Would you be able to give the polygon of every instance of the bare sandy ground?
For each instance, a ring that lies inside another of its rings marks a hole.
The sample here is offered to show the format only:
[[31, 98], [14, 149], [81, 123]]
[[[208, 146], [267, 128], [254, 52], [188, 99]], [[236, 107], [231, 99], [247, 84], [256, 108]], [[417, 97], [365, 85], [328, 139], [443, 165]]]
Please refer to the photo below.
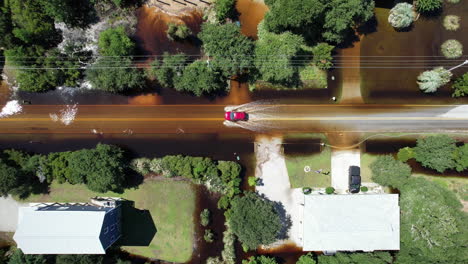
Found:
[[302, 243], [303, 225], [302, 227], [303, 212], [304, 196], [301, 189], [291, 189], [285, 161], [283, 154], [282, 142], [282, 138], [269, 138], [259, 136], [256, 140], [256, 145], [255, 150], [257, 163], [255, 176], [262, 180], [263, 185], [256, 187], [257, 192], [272, 201], [281, 203], [286, 213], [290, 218], [291, 222], [291, 226], [287, 234], [288, 238], [267, 246], [269, 248], [273, 248], [280, 245], [293, 243], [302, 248]]
[[13, 232], [16, 230], [18, 218], [18, 208], [24, 205], [16, 201], [10, 196], [8, 197], [0, 197], [0, 232]]
[[345, 193], [348, 189], [349, 176], [348, 172], [350, 166], [360, 166], [360, 149], [351, 149], [349, 150], [332, 150], [331, 167], [332, 165], [331, 172], [331, 179], [332, 185], [335, 189], [337, 193]]

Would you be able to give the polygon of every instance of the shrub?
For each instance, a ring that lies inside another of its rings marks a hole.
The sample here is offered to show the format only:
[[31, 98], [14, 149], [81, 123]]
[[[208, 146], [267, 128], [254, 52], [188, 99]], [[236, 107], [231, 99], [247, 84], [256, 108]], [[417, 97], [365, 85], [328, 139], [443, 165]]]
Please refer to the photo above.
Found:
[[368, 187], [364, 186], [361, 187], [361, 192], [367, 192], [368, 191]]
[[423, 92], [427, 93], [431, 93], [435, 92], [439, 88], [449, 82], [452, 76], [452, 73], [442, 67], [438, 67], [431, 70], [422, 72], [418, 77], [417, 80], [419, 87]]
[[236, 0], [216, 0], [214, 3], [216, 15], [216, 17], [219, 22], [223, 22], [227, 19], [235, 19], [237, 15], [236, 6], [235, 8]]
[[257, 186], [258, 181], [259, 179], [254, 176], [250, 176], [252, 177], [248, 177], [248, 185], [254, 187], [252, 186]]
[[399, 150], [397, 155], [397, 159], [403, 162], [405, 162], [409, 160], [410, 159], [414, 158], [414, 152], [413, 148], [408, 147], [404, 147]]
[[460, 27], [460, 17], [455, 15], [448, 15], [446, 16], [445, 16], [443, 21], [443, 25], [446, 30], [455, 31]]
[[204, 240], [209, 243], [210, 243], [214, 242], [214, 234], [211, 229], [206, 229], [204, 235]]
[[297, 264], [316, 264], [313, 253], [310, 252], [306, 254], [301, 256], [300, 257], [296, 263]]
[[275, 258], [271, 257], [263, 256], [265, 255], [262, 255], [258, 256], [251, 256], [248, 260], [244, 260], [243, 259], [242, 264], [278, 264], [278, 263]]
[[192, 31], [184, 24], [168, 23], [168, 28], [166, 32], [167, 35], [169, 39], [174, 40], [183, 40], [190, 36], [192, 33]]
[[14, 188], [18, 187], [20, 183], [19, 180], [19, 173], [17, 169], [8, 165], [1, 160], [0, 161], [0, 196], [6, 196], [11, 193], [11, 192]]
[[325, 191], [327, 195], [328, 194], [333, 194], [335, 191], [336, 190], [332, 187], [326, 187]]
[[222, 196], [218, 201], [217, 205], [218, 209], [220, 209], [224, 210], [228, 208], [229, 208], [231, 200], [230, 198], [226, 196]]
[[152, 159], [149, 165], [149, 167], [150, 171], [157, 174], [161, 174], [163, 170], [162, 163], [162, 159], [158, 158], [153, 158], [155, 159]]
[[104, 56], [128, 56], [133, 54], [136, 45], [127, 35], [123, 26], [118, 26], [120, 27], [106, 29], [100, 33], [98, 43], [99, 53]]
[[468, 95], [468, 72], [464, 74], [461, 77], [457, 78], [452, 86], [452, 89], [454, 89], [454, 91], [452, 95], [452, 97], [459, 97]]
[[389, 14], [388, 21], [393, 27], [398, 28], [405, 28], [410, 26], [414, 20], [415, 19], [415, 15], [413, 11], [413, 7], [411, 4], [405, 3], [398, 3], [391, 9]]
[[303, 193], [306, 194], [310, 194], [312, 192], [312, 188], [308, 187], [303, 187], [302, 190]]
[[372, 174], [372, 180], [377, 183], [384, 186], [390, 186], [396, 188], [400, 188], [407, 181], [411, 174], [411, 169], [409, 165], [402, 162], [403, 161], [396, 160], [390, 155], [384, 155], [378, 157], [375, 161], [371, 163], [370, 167]]
[[463, 53], [463, 46], [459, 41], [452, 39], [444, 42], [441, 46], [441, 51], [445, 57], [450, 59], [457, 58], [461, 57]]
[[237, 196], [232, 200], [231, 205], [230, 215], [228, 218], [228, 222], [234, 232], [244, 247], [249, 249], [253, 249], [262, 244], [270, 244], [276, 240], [282, 226], [280, 217], [274, 206], [273, 202], [264, 199], [256, 194], [248, 191], [244, 196]]
[[442, 0], [416, 0], [416, 8], [419, 12], [428, 14], [433, 13], [439, 10], [442, 6]]
[[200, 221], [201, 225], [205, 227], [209, 225], [210, 221], [211, 214], [209, 210], [208, 209], [204, 209], [200, 214]]
[[453, 157], [453, 155], [456, 149], [456, 141], [450, 137], [445, 135], [441, 135], [439, 136], [430, 136], [425, 138], [421, 138], [417, 140], [417, 144], [414, 149], [416, 161], [420, 162], [424, 167], [430, 168], [435, 170], [441, 173], [448, 169], [451, 169], [455, 167], [455, 163]]
[[143, 175], [150, 173], [150, 164], [151, 160], [147, 158], [140, 158], [136, 159], [133, 159], [130, 164], [131, 168], [137, 172]]
[[332, 58], [331, 54], [334, 48], [335, 47], [326, 43], [320, 43], [313, 47], [312, 48], [313, 58], [313, 62], [318, 68], [323, 69], [328, 69], [332, 67], [333, 66], [332, 62], [331, 62], [333, 58]]

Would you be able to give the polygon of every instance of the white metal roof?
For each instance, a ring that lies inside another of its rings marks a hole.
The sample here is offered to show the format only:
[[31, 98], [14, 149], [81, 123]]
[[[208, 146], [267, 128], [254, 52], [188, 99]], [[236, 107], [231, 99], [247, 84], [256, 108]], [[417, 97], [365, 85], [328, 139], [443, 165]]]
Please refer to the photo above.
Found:
[[106, 254], [99, 237], [105, 215], [105, 211], [36, 211], [37, 207], [22, 207], [19, 209], [18, 222], [18, 226], [14, 238], [19, 248], [26, 254]]
[[303, 248], [304, 251], [349, 251], [400, 250], [400, 211], [398, 201], [398, 194], [364, 194], [362, 195], [305, 195], [304, 214], [303, 227], [304, 225]]

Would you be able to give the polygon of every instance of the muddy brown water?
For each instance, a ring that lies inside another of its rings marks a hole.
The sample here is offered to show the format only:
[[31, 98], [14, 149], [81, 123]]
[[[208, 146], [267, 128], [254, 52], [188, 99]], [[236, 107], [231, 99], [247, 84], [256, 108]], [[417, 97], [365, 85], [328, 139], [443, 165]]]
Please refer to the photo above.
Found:
[[[468, 5], [462, 2], [458, 4], [451, 4], [444, 1], [443, 11], [439, 16], [429, 17], [420, 16], [409, 31], [397, 32], [387, 22], [389, 8], [376, 8], [377, 26], [377, 32], [366, 35], [361, 42], [361, 56], [403, 56], [390, 58], [401, 62], [401, 67], [408, 67], [416, 64], [418, 68], [405, 69], [361, 68], [361, 91], [367, 103], [435, 103], [464, 104], [468, 103], [468, 98], [460, 98], [456, 99], [451, 97], [451, 84], [442, 87], [435, 94], [426, 94], [420, 91], [416, 82], [417, 76], [423, 71], [436, 66], [444, 66], [450, 68], [459, 64], [464, 60], [468, 59], [466, 56], [456, 60], [446, 60], [440, 50], [441, 43], [449, 39], [457, 39], [463, 44], [465, 51], [468, 46], [468, 22], [466, 18], [468, 13]], [[461, 27], [456, 31], [448, 31], [443, 28], [442, 19], [448, 14], [461, 16]], [[454, 79], [467, 71], [467, 66], [453, 70]], [[382, 60], [382, 58], [373, 58], [373, 60]]]

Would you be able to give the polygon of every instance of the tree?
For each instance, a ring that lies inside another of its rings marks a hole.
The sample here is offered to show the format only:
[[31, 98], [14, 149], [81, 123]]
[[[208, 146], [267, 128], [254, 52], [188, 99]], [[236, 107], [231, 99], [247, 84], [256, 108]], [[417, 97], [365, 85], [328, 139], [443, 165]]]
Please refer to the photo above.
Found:
[[222, 23], [227, 19], [234, 19], [237, 17], [236, 4], [236, 0], [215, 0], [214, 5], [217, 21]]
[[333, 66], [331, 53], [334, 48], [335, 47], [326, 43], [320, 43], [313, 47], [312, 46], [313, 62], [318, 68], [323, 69], [329, 69]]
[[442, 67], [438, 67], [431, 70], [425, 71], [420, 74], [417, 79], [417, 82], [421, 90], [426, 93], [432, 93], [436, 91], [440, 87], [448, 83], [452, 77], [452, 73]]
[[46, 264], [47, 262], [47, 258], [43, 255], [26, 255], [20, 250], [22, 249], [16, 249], [11, 256], [9, 261], [8, 264]]
[[57, 255], [55, 264], [102, 264], [103, 262], [103, 257], [99, 255], [87, 255], [84, 254], [80, 255]]
[[163, 55], [162, 63], [157, 59], [150, 63], [150, 69], [148, 75], [153, 78], [156, 78], [161, 86], [167, 88], [173, 88], [174, 84], [174, 77], [182, 75], [184, 69], [187, 63], [188, 59], [185, 54], [178, 54], [172, 55], [166, 52]]
[[211, 243], [214, 242], [215, 238], [214, 234], [211, 229], [206, 229], [204, 235], [204, 239], [207, 243]]
[[11, 17], [11, 13], [10, 9], [6, 6], [5, 5], [4, 0], [0, 0], [0, 36], [2, 36], [0, 39], [0, 48], [8, 49], [12, 47], [16, 41], [14, 36], [12, 32], [13, 29], [13, 25]]
[[360, 25], [370, 20], [374, 16], [373, 12], [375, 5], [373, 0], [331, 0], [328, 5], [329, 9], [325, 16], [324, 30], [323, 36], [326, 41], [337, 43], [342, 43], [346, 37], [355, 33], [353, 28], [357, 28]]
[[457, 148], [456, 145], [456, 141], [450, 137], [446, 135], [441, 135], [437, 136], [429, 136], [425, 138], [421, 138], [417, 140], [417, 144], [414, 149], [415, 155], [415, 159], [419, 162], [425, 167], [433, 169], [441, 173], [448, 169], [451, 169], [455, 167], [455, 162], [453, 158], [453, 154]]
[[101, 58], [87, 69], [85, 74], [88, 81], [97, 89], [115, 93], [129, 91], [127, 90], [139, 89], [143, 88], [145, 84], [144, 74], [141, 70], [133, 67], [132, 64], [131, 59], [124, 57], [113, 57], [115, 58], [105, 57], [106, 58]]
[[230, 23], [222, 25], [208, 23], [204, 23], [198, 36], [203, 43], [203, 48], [208, 55], [213, 58], [211, 62], [214, 68], [219, 68], [222, 72], [224, 76], [229, 77], [243, 73], [249, 69], [253, 63], [253, 59], [252, 57], [254, 49], [253, 41], [241, 34], [240, 29], [236, 24]]
[[387, 252], [360, 253], [343, 253], [339, 252], [335, 255], [331, 256], [322, 255], [318, 256], [318, 263], [321, 264], [388, 264], [392, 263], [393, 257]]
[[18, 187], [20, 183], [19, 180], [18, 170], [15, 168], [6, 164], [6, 163], [1, 160], [0, 161], [0, 196], [7, 196], [13, 190], [17, 187]]
[[384, 155], [378, 157], [370, 166], [372, 173], [372, 180], [377, 183], [384, 186], [390, 186], [395, 188], [399, 188], [405, 184], [408, 179], [411, 175], [411, 170], [410, 166], [402, 162], [403, 161], [396, 160], [390, 155]]
[[297, 57], [303, 45], [305, 45], [304, 39], [300, 36], [287, 32], [281, 34], [277, 34], [266, 32], [259, 39], [255, 48], [255, 65], [261, 76], [262, 80], [274, 83], [282, 84], [288, 86], [293, 85], [297, 85], [299, 81], [298, 65], [292, 61]]
[[464, 74], [461, 77], [457, 78], [452, 86], [452, 89], [454, 89], [454, 91], [452, 95], [452, 97], [459, 97], [468, 95], [468, 72]]
[[416, 8], [419, 12], [427, 14], [433, 13], [439, 10], [442, 6], [442, 0], [417, 0], [416, 2], [415, 0], [416, 6]]
[[210, 223], [211, 214], [209, 210], [208, 209], [204, 209], [200, 214], [200, 221], [201, 225], [205, 227], [209, 225]]
[[166, 32], [167, 35], [169, 39], [174, 40], [183, 40], [190, 36], [192, 33], [190, 29], [184, 24], [178, 24], [170, 22], [169, 24], [168, 22], [168, 28]]
[[454, 153], [455, 169], [460, 172], [466, 170], [468, 167], [468, 144], [465, 143], [464, 145], [457, 148]]
[[306, 254], [301, 256], [300, 257], [296, 263], [297, 264], [316, 264], [316, 262], [313, 254], [309, 252], [309, 253]]
[[253, 256], [248, 259], [250, 260], [244, 260], [243, 259], [242, 264], [278, 264], [278, 263], [275, 258], [269, 257], [262, 255], [258, 256]]
[[71, 0], [38, 0], [43, 6], [44, 10], [49, 16], [53, 17], [60, 22], [64, 22], [67, 26], [71, 27], [75, 27], [86, 28], [88, 25], [96, 20], [96, 13], [91, 3], [92, 0], [83, 0], [79, 1]]
[[463, 54], [463, 45], [458, 40], [452, 39], [450, 39], [441, 44], [441, 51], [445, 58], [452, 59], [458, 58], [462, 56]]
[[390, 11], [388, 19], [388, 21], [393, 27], [398, 28], [404, 28], [408, 27], [412, 24], [415, 19], [415, 14], [413, 11], [413, 7], [411, 4], [402, 2], [404, 3], [399, 3], [394, 6]]
[[52, 47], [59, 43], [61, 39], [59, 32], [55, 28], [53, 18], [47, 15], [43, 7], [39, 1], [33, 0], [8, 0], [8, 6], [11, 11], [11, 18], [14, 26], [12, 31], [14, 36], [23, 42], [28, 45], [40, 45], [47, 48]]
[[397, 256], [397, 264], [411, 263], [466, 263], [468, 259], [465, 246], [468, 241], [468, 230], [466, 223], [468, 216], [461, 211], [462, 205], [453, 193], [436, 183], [427, 180], [423, 178], [411, 178], [406, 185], [400, 189], [400, 203], [401, 213], [400, 236], [401, 249]]
[[232, 200], [230, 214], [228, 221], [234, 233], [239, 239], [243, 246], [249, 249], [253, 249], [262, 244], [269, 244], [275, 241], [281, 229], [281, 222], [279, 214], [275, 209], [272, 202], [266, 200], [254, 193], [248, 192], [243, 197], [237, 196]]
[[197, 60], [185, 67], [181, 76], [177, 76], [174, 80], [174, 86], [177, 91], [190, 92], [197, 96], [208, 95], [212, 95], [226, 90], [227, 86], [226, 82], [222, 78], [221, 74], [207, 65], [207, 63], [203, 61]]
[[265, 25], [267, 30], [276, 33], [287, 31], [302, 35], [308, 42], [313, 44], [323, 40], [339, 44], [343, 42], [347, 36], [354, 34], [354, 29], [369, 20], [373, 15], [374, 1], [370, 0], [309, 0], [305, 1], [301, 0], [277, 0], [273, 1], [265, 1], [269, 7], [269, 11], [265, 16]]
[[101, 32], [98, 41], [99, 53], [104, 56], [128, 56], [134, 54], [135, 44], [128, 36], [123, 26], [117, 26], [119, 27], [111, 28], [107, 29]]

